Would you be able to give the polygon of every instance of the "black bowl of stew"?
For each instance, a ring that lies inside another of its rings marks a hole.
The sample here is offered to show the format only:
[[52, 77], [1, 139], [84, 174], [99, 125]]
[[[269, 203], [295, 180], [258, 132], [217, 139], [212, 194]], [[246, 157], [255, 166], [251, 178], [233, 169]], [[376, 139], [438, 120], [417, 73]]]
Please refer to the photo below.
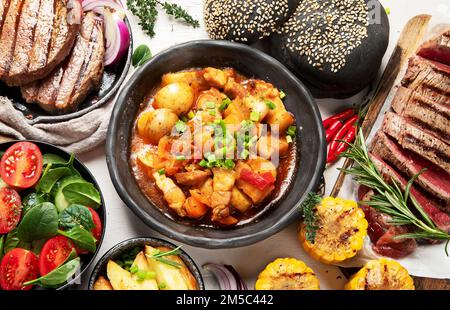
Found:
[[[76, 158], [74, 157], [73, 166], [83, 179], [90, 183], [92, 183], [99, 193], [101, 202], [100, 206], [95, 210], [99, 217], [102, 225], [101, 236], [97, 241], [96, 246], [96, 251], [80, 255], [81, 263], [79, 269], [75, 275], [66, 282], [54, 288], [60, 290], [73, 288], [80, 285], [81, 277], [90, 266], [99, 251], [103, 241], [105, 233], [106, 221], [106, 212], [103, 195], [95, 178], [84, 164]], [[31, 140], [17, 140], [15, 141], [11, 141], [0, 143], [0, 152], [4, 152], [11, 146], [18, 142], [29, 142], [35, 144], [39, 149], [42, 154], [53, 154], [58, 156], [67, 161], [71, 158], [71, 154], [59, 147], [47, 143]], [[34, 191], [33, 188], [20, 190], [19, 193], [22, 198]], [[36, 285], [32, 289], [39, 290], [44, 289]], [[16, 248], [23, 248], [20, 244]], [[6, 239], [4, 245], [6, 248]], [[7, 238], [7, 234], [3, 235]]]
[[[107, 140], [107, 163], [113, 183], [123, 201], [148, 225], [171, 238], [192, 245], [207, 248], [225, 248], [245, 246], [262, 240], [278, 232], [299, 217], [299, 206], [309, 192], [317, 190], [325, 165], [326, 145], [319, 111], [310, 93], [300, 81], [278, 61], [259, 51], [244, 45], [223, 41], [204, 40], [190, 42], [176, 46], [156, 56], [136, 72], [120, 94], [112, 115]], [[295, 117], [297, 130], [291, 161], [294, 167], [284, 185], [284, 189], [276, 199], [271, 199], [256, 212], [233, 227], [219, 227], [205, 223], [199, 225], [167, 213], [155, 199], [150, 199], [137, 180], [130, 159], [132, 152], [132, 139], [137, 117], [142, 111], [142, 103], [147, 101], [151, 91], [160, 85], [162, 76], [167, 73], [205, 67], [224, 68], [232, 68], [244, 76], [262, 80], [272, 84], [287, 95], [284, 101], [285, 108]]]

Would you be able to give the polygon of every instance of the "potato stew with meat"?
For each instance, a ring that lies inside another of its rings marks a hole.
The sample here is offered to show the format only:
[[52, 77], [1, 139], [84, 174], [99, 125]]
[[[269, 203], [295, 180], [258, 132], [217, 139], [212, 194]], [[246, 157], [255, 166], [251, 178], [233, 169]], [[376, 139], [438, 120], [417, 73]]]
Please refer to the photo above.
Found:
[[137, 116], [131, 140], [130, 164], [137, 182], [146, 196], [168, 216], [176, 221], [199, 226], [224, 227], [248, 223], [277, 203], [288, 189], [292, 177], [296, 172], [298, 159], [296, 149], [296, 129], [294, 116], [286, 110], [282, 100], [287, 96], [271, 84], [262, 80], [247, 78], [230, 68], [219, 69], [212, 67], [165, 74], [160, 84], [150, 92]]

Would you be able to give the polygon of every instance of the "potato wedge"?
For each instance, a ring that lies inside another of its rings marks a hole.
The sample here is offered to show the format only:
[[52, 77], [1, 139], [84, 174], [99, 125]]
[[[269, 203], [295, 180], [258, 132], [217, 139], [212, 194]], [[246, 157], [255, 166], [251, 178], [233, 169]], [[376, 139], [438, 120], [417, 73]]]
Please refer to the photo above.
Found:
[[[136, 257], [132, 265], [132, 269], [134, 265], [136, 268], [137, 266], [138, 272], [142, 272], [147, 273], [154, 272], [150, 267], [143, 251], [141, 251]], [[139, 283], [142, 290], [158, 290], [158, 285], [155, 276], [155, 279], [148, 278], [141, 280], [139, 278], [139, 274], [133, 274], [132, 276], [135, 281]]]
[[94, 285], [94, 290], [113, 290], [113, 288], [111, 284], [105, 277], [101, 276], [99, 276], [95, 282]]

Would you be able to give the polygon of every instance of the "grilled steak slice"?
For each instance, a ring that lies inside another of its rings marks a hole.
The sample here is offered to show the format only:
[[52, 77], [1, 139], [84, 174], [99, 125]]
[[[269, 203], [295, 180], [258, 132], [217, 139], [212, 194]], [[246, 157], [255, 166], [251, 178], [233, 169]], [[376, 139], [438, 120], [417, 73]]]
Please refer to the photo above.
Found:
[[10, 0], [0, 0], [0, 35], [1, 33], [2, 27], [4, 20], [6, 16], [7, 11], [8, 11]]
[[102, 22], [96, 19], [94, 13], [90, 12], [83, 17], [81, 28], [77, 36], [75, 44], [69, 57], [63, 64], [59, 66], [46, 78], [40, 81], [37, 93], [33, 91], [35, 84], [26, 85], [21, 88], [22, 95], [28, 103], [35, 102], [42, 108], [50, 113], [66, 113], [75, 110], [79, 104], [83, 101], [90, 92], [99, 86], [103, 72], [103, 62], [105, 50], [103, 28]]
[[14, 50], [16, 38], [16, 30], [18, 26], [20, 15], [22, 10], [23, 0], [11, 0], [10, 4], [3, 23], [2, 31], [0, 37], [0, 78], [2, 78], [8, 74], [11, 64], [13, 57]]
[[29, 54], [32, 49], [34, 40], [34, 29], [38, 21], [38, 16], [40, 0], [24, 0], [22, 12], [16, 33], [16, 40], [13, 59], [10, 70], [4, 80], [9, 80], [9, 76], [14, 76], [20, 73], [27, 72], [29, 61]]
[[436, 102], [450, 104], [450, 67], [443, 64], [427, 60], [421, 57], [417, 56], [410, 59], [407, 71], [402, 81], [402, 85], [413, 90], [414, 90], [422, 95], [431, 99]]
[[[0, 76], [9, 86], [20, 86], [42, 78], [46, 76], [58, 65], [63, 61], [70, 52], [75, 40], [76, 35], [78, 31], [82, 12], [80, 0], [23, 0], [22, 11], [19, 11], [16, 17], [20, 20], [13, 33], [9, 33], [14, 40], [14, 45], [9, 56], [11, 65], [6, 68]], [[0, 61], [6, 61], [7, 57], [0, 55]]]
[[[361, 207], [369, 224], [368, 229], [368, 234], [372, 243], [372, 249], [377, 253], [381, 255], [393, 258], [402, 258], [412, 253], [417, 248], [417, 242], [413, 239], [395, 239], [394, 237], [398, 235], [404, 234], [409, 232], [405, 226], [393, 226], [388, 223], [391, 217], [382, 213], [370, 206], [362, 205]], [[360, 199], [362, 201], [370, 201], [375, 192], [364, 187], [360, 187], [358, 190]]]
[[[437, 227], [446, 232], [450, 232], [450, 216], [440, 210], [436, 205], [413, 186], [412, 185], [410, 191], [411, 196], [415, 198], [418, 203], [424, 211], [431, 219], [435, 223]], [[386, 182], [392, 183], [394, 180], [403, 189], [405, 189], [407, 182], [404, 178], [400, 175], [391, 167], [379, 157], [371, 153], [370, 157], [375, 166], [378, 170]]]
[[429, 193], [440, 200], [442, 200], [445, 207], [445, 211], [450, 211], [450, 174], [430, 162], [411, 152], [406, 151], [384, 133], [380, 131], [377, 134], [371, 144], [371, 152], [385, 161], [410, 178], [411, 178], [420, 172], [425, 169], [416, 180], [416, 184], [420, 185], [424, 189]]
[[412, 120], [420, 125], [424, 129], [429, 129], [435, 133], [439, 138], [448, 144], [450, 144], [450, 106], [436, 103], [429, 99], [410, 89], [400, 87], [397, 92], [392, 103], [392, 109], [400, 115]]
[[447, 26], [447, 29], [442, 32], [438, 35], [430, 40], [426, 42], [419, 48], [418, 55], [422, 57], [448, 65], [450, 65], [450, 30]]
[[396, 139], [401, 146], [405, 149], [410, 150], [430, 161], [446, 171], [450, 171], [450, 146], [429, 133], [423, 131], [418, 127], [403, 117], [392, 112], [387, 113], [383, 122], [382, 129], [387, 134]]

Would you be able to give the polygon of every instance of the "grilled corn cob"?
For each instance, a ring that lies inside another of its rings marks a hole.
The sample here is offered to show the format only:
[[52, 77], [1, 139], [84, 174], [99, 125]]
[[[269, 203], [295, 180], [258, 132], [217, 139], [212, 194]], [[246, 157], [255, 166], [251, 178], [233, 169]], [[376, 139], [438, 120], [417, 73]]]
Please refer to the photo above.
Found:
[[312, 243], [306, 239], [306, 226], [302, 224], [299, 231], [299, 238], [302, 245], [306, 252], [316, 259], [327, 264], [331, 264], [341, 262], [356, 255], [358, 251], [362, 248], [364, 239], [367, 233], [368, 222], [366, 221], [364, 213], [357, 205], [355, 201], [339, 198], [327, 197], [322, 200], [320, 204], [316, 206], [316, 213], [318, 228], [314, 243]]
[[266, 267], [259, 275], [255, 285], [255, 290], [320, 290], [319, 281], [312, 269], [307, 266], [304, 262], [293, 258], [279, 258], [274, 261], [266, 266]]
[[351, 278], [344, 288], [347, 290], [415, 290], [413, 279], [409, 275], [407, 270], [397, 262], [389, 259], [381, 258], [379, 259], [370, 261], [354, 275]]

